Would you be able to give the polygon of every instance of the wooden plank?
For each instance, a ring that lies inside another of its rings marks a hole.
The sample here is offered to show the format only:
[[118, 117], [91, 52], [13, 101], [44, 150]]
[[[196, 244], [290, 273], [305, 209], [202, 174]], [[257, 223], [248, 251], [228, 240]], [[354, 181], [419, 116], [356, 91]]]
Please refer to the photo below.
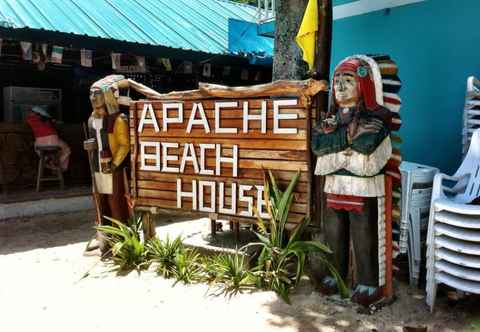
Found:
[[[158, 198], [174, 200], [176, 201], [177, 197], [176, 191], [159, 190], [155, 190], [138, 188], [138, 197]], [[306, 203], [308, 199], [308, 194], [302, 193], [294, 192], [294, 201], [300, 203]], [[255, 190], [246, 191], [246, 195], [253, 196], [251, 197], [256, 197], [257, 191]], [[228, 186], [225, 191], [225, 198], [231, 198], [231, 193]], [[206, 192], [204, 193], [204, 197], [209, 199], [206, 201], [210, 201], [210, 194], [207, 188]], [[182, 191], [187, 191], [187, 189], [182, 186]], [[218, 190], [218, 184], [217, 187]]]
[[[230, 139], [202, 138], [198, 138], [194, 140], [189, 137], [172, 137], [150, 136], [142, 135], [140, 141], [161, 142], [171, 142], [178, 143], [181, 145], [186, 143], [203, 144], [220, 144], [225, 147], [232, 147], [233, 145], [237, 145], [240, 151], [244, 149], [258, 149], [286, 151], [307, 151], [307, 141], [291, 141], [279, 139], [278, 140], [274, 139], [262, 141], [261, 140], [237, 139], [228, 138]], [[133, 140], [131, 142], [133, 145]]]
[[[227, 181], [229, 178], [233, 181], [237, 181], [237, 179], [258, 179], [263, 181], [264, 174], [262, 170], [258, 170], [252, 169], [248, 170], [238, 169], [238, 177], [234, 178], [230, 177], [214, 176], [207, 177], [213, 181]], [[178, 174], [146, 171], [139, 170], [137, 173], [138, 178], [147, 180], [152, 179], [159, 181], [163, 181], [170, 178], [179, 176]], [[272, 171], [278, 181], [289, 181], [295, 176], [296, 172], [286, 171]], [[180, 177], [188, 179], [198, 178], [200, 176], [194, 173], [192, 168], [186, 168], [185, 172]], [[301, 172], [300, 176], [299, 183], [308, 183], [308, 177], [307, 172]]]
[[[154, 179], [143, 180], [139, 174], [137, 183], [139, 188], [148, 189], [152, 189], [176, 191], [176, 183], [177, 177], [172, 176], [161, 181], [158, 181]], [[185, 190], [191, 190], [191, 181], [200, 179], [196, 176], [182, 176], [183, 183], [181, 187]], [[249, 185], [263, 185], [263, 181], [259, 179], [242, 179], [240, 184]], [[303, 183], [298, 183], [295, 188], [295, 192], [304, 193], [308, 193], [309, 186]], [[231, 178], [227, 178], [224, 180], [217, 181], [225, 183], [225, 187], [230, 188], [231, 183], [238, 183], [238, 180]], [[287, 187], [289, 183], [285, 181], [278, 181], [279, 186], [283, 191]], [[210, 178], [207, 179], [211, 180]]]
[[[271, 130], [266, 133], [262, 133], [259, 131], [251, 131], [247, 133], [243, 133], [240, 129], [236, 134], [232, 133], [214, 133], [213, 130], [207, 133], [202, 129], [192, 129], [191, 133], [187, 133], [185, 129], [170, 129], [166, 132], [162, 131], [156, 133], [153, 128], [149, 128], [145, 127], [143, 131], [138, 135], [140, 138], [156, 136], [165, 137], [191, 138], [193, 142], [197, 139], [209, 138], [226, 139], [250, 139], [248, 140], [257, 139], [262, 139], [269, 140], [267, 139], [302, 140], [306, 139], [306, 129], [298, 129], [296, 134], [289, 134], [273, 133]], [[129, 135], [134, 136], [134, 131], [131, 127]]]

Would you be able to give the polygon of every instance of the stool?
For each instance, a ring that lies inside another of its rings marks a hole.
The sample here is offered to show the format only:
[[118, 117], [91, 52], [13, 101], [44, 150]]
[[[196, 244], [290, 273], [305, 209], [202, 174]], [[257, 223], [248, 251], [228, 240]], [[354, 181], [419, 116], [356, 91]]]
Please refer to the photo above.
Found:
[[[41, 182], [52, 181], [59, 181], [60, 189], [63, 190], [64, 188], [64, 180], [62, 171], [60, 167], [59, 158], [60, 147], [56, 146], [36, 146], [35, 150], [39, 156], [39, 160], [37, 178], [36, 187], [36, 191], [39, 192], [40, 188]], [[44, 172], [48, 158], [51, 158], [54, 168], [50, 170], [54, 173], [57, 175], [49, 176], [44, 176]]]

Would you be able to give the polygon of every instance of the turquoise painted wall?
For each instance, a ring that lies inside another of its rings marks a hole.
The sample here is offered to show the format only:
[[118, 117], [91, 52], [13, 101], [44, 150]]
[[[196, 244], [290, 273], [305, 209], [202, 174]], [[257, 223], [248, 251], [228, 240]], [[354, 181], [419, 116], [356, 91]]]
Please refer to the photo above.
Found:
[[389, 53], [399, 64], [399, 75], [404, 84], [400, 93], [403, 101], [401, 113], [403, 122], [401, 132], [404, 142], [402, 149], [405, 160], [418, 162], [436, 166], [449, 173], [455, 171], [461, 160], [461, 139], [462, 115], [467, 77], [471, 75], [480, 76], [480, 28], [477, 23], [480, 10], [480, 0], [430, 0], [423, 2], [391, 9], [389, 13], [381, 11], [334, 21], [332, 64], [336, 64], [346, 56], [357, 53]]

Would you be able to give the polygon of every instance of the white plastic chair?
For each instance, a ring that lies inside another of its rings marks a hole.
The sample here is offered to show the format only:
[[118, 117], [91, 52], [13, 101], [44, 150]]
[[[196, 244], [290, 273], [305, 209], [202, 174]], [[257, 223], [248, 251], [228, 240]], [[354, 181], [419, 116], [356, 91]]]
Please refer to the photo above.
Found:
[[[470, 146], [467, 154], [460, 167], [452, 177], [438, 172], [434, 179], [427, 237], [427, 284], [426, 288], [427, 294], [426, 301], [432, 312], [435, 302], [437, 285], [442, 283], [461, 291], [471, 293], [480, 294], [480, 205], [474, 205], [468, 204], [480, 196], [480, 129], [476, 129], [473, 133]], [[446, 181], [450, 181], [454, 186], [446, 186]]]
[[434, 175], [440, 171], [436, 168], [411, 162], [403, 161], [400, 166], [402, 186], [401, 205], [400, 234], [399, 245], [401, 253], [408, 253], [409, 271], [410, 286], [419, 286], [420, 269], [422, 261], [421, 251], [422, 247], [422, 239], [426, 234], [431, 198]]
[[467, 80], [467, 86], [464, 109], [463, 118], [462, 145], [462, 154], [463, 156], [467, 153], [472, 135], [475, 129], [480, 128], [480, 81], [473, 76], [470, 76]]

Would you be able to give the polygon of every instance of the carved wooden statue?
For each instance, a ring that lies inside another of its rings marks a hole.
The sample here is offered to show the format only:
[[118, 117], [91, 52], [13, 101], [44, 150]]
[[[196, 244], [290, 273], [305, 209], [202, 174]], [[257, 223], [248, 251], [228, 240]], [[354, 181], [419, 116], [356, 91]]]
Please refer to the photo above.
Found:
[[[385, 285], [385, 168], [392, 155], [390, 132], [399, 122], [398, 116], [394, 116], [390, 109], [385, 107], [382, 80], [378, 63], [370, 57], [360, 55], [347, 58], [338, 65], [334, 73], [328, 114], [315, 129], [312, 136], [312, 148], [317, 157], [315, 175], [325, 175], [324, 189], [327, 209], [324, 224], [325, 240], [333, 251], [333, 263], [343, 278], [347, 277], [349, 263], [353, 260], [349, 256], [351, 240], [353, 246], [354, 276], [355, 285], [352, 295], [352, 301], [368, 306], [382, 297], [381, 286]], [[334, 279], [326, 276], [322, 281], [322, 290], [330, 295], [338, 290]]]

